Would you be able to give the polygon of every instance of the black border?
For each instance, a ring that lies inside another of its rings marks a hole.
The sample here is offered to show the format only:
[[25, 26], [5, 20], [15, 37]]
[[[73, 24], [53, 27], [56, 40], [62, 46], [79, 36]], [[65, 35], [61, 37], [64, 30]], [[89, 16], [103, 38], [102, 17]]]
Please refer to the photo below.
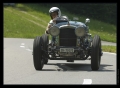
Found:
[[[55, 3], [68, 3], [69, 2], [62, 1], [57, 1], [59, 2], [55, 1], [55, 2], [50, 0], [51, 1], [40, 1], [42, 0], [38, 1], [37, 0], [35, 1], [26, 1], [28, 0], [24, 1], [26, 0], [22, 1], [11, 1], [7, 0], [9, 1], [4, 1], [1, 6], [3, 6], [3, 3], [6, 2], [10, 2], [23, 3], [52, 3], [50, 2]], [[90, 1], [77, 1], [73, 0], [75, 1], [69, 1], [70, 4], [71, 3], [117, 3], [117, 12], [118, 10], [118, 5], [117, 1], [108, 1], [110, 2], [106, 1], [100, 1], [102, 0], [98, 1], [99, 0], [95, 1], [96, 0]], [[117, 80], [116, 78], [117, 84], [118, 86], [119, 84], [119, 65], [118, 67], [119, 63], [119, 59], [117, 55], [116, 56], [117, 61], [116, 66], [117, 67], [116, 69], [117, 73], [116, 71]], [[3, 64], [2, 62], [3, 65], [1, 66], [4, 66], [4, 35], [3, 37], [4, 31], [4, 27], [3, 29], [3, 34], [2, 32], [3, 39], [2, 37], [3, 43], [3, 47], [2, 45], [3, 51]], [[117, 43], [116, 47], [117, 45], [117, 54], [118, 52], [118, 47], [119, 43], [118, 45], [119, 42], [115, 42]], [[3, 80], [2, 81], [4, 80], [4, 68], [3, 71], [3, 77], [2, 75]], [[117, 20], [118, 18], [118, 11], [117, 13]], [[3, 16], [4, 17], [4, 13], [3, 15], [2, 19], [3, 17], [3, 22], [4, 20], [4, 19]], [[118, 29], [118, 24], [117, 25], [117, 29]], [[118, 30], [117, 31], [117, 33], [119, 33]], [[2, 85], [4, 85], [5, 86], [3, 82]], [[74, 85], [70, 85], [71, 87]], [[4, 21], [3, 23], [4, 26]], [[85, 85], [88, 86], [90, 85]], [[118, 19], [117, 22], [118, 23]], [[33, 86], [32, 84], [31, 86]], [[111, 84], [110, 86], [112, 86]], [[2, 8], [2, 10], [3, 10], [3, 9]], [[117, 35], [118, 35], [119, 34], [117, 34]], [[117, 37], [118, 39], [118, 36]], [[15, 85], [16, 85], [16, 84], [15, 83]], [[56, 85], [57, 85], [57, 84], [56, 83]], [[6, 84], [6, 86], [7, 86], [7, 85]], [[66, 85], [65, 84], [65, 86], [66, 86]], [[76, 86], [77, 86], [77, 85], [76, 84]], [[82, 86], [82, 85], [81, 84], [81, 86]], [[92, 84], [92, 86], [93, 86], [93, 85]], [[97, 86], [98, 86], [98, 85], [97, 84]], [[102, 85], [101, 84], [101, 86], [102, 86]], [[103, 86], [104, 86], [104, 85], [103, 84]], [[105, 84], [105, 86], [106, 86], [106, 85]]]

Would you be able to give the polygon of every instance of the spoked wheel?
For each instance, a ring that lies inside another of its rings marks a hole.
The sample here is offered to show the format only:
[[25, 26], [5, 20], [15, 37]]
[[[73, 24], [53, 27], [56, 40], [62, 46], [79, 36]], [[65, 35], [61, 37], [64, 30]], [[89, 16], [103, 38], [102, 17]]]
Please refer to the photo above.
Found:
[[98, 70], [100, 66], [101, 58], [101, 40], [99, 36], [97, 35], [95, 35], [92, 42], [92, 46], [91, 59], [91, 66], [92, 70]]
[[42, 37], [38, 36], [34, 39], [33, 46], [33, 58], [34, 66], [36, 70], [42, 70], [43, 66], [44, 66], [44, 62], [43, 57], [44, 59], [43, 55], [43, 51], [42, 48], [43, 44]]
[[46, 34], [42, 35], [43, 43], [44, 55], [44, 64], [47, 64], [48, 62], [48, 52], [47, 54], [48, 50], [48, 46], [49, 42], [48, 36], [49, 35]]

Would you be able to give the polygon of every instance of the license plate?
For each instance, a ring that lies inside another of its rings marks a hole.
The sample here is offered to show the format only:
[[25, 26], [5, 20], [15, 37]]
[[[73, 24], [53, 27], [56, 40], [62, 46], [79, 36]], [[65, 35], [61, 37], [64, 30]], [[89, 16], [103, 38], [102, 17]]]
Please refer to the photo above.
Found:
[[60, 48], [60, 52], [74, 52], [74, 48]]

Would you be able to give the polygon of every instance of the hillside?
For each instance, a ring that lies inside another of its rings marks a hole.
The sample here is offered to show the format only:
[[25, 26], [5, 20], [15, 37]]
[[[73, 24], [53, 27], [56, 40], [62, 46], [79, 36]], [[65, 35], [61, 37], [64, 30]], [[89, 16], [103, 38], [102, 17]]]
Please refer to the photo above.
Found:
[[[35, 4], [18, 4], [14, 7], [4, 7], [4, 37], [22, 38], [35, 38], [37, 36], [41, 36], [44, 32], [46, 28], [47, 24], [50, 20], [50, 16], [49, 16], [48, 12], [50, 8], [41, 5]], [[90, 32], [92, 35], [93, 36], [96, 34], [100, 35], [101, 39], [105, 41], [116, 42], [116, 26], [108, 24], [104, 22], [103, 22], [93, 19], [90, 18], [91, 22], [89, 24]], [[78, 15], [72, 13], [68, 13], [66, 9], [64, 8], [60, 8], [62, 12], [62, 14], [63, 14], [67, 15], [71, 20], [74, 17], [78, 17], [79, 19], [79, 21], [84, 22], [87, 17], [78, 16]]]

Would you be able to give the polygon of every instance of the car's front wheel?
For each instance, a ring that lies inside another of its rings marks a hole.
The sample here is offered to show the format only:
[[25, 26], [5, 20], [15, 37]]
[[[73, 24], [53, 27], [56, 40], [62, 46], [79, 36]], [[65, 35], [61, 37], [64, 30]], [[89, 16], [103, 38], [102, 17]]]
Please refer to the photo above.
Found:
[[95, 35], [92, 42], [92, 48], [91, 52], [92, 50], [91, 55], [91, 66], [92, 70], [98, 70], [100, 66], [101, 56], [101, 40], [99, 36], [97, 35]]
[[47, 64], [48, 62], [48, 52], [47, 54], [48, 50], [48, 46], [49, 42], [48, 35], [47, 34], [43, 34], [42, 36], [43, 42], [44, 55], [44, 64]]
[[34, 39], [33, 46], [33, 58], [34, 66], [36, 70], [42, 70], [44, 64], [44, 60], [42, 59], [44, 58], [43, 55], [43, 49], [42, 51], [43, 42], [42, 37], [38, 36]]

